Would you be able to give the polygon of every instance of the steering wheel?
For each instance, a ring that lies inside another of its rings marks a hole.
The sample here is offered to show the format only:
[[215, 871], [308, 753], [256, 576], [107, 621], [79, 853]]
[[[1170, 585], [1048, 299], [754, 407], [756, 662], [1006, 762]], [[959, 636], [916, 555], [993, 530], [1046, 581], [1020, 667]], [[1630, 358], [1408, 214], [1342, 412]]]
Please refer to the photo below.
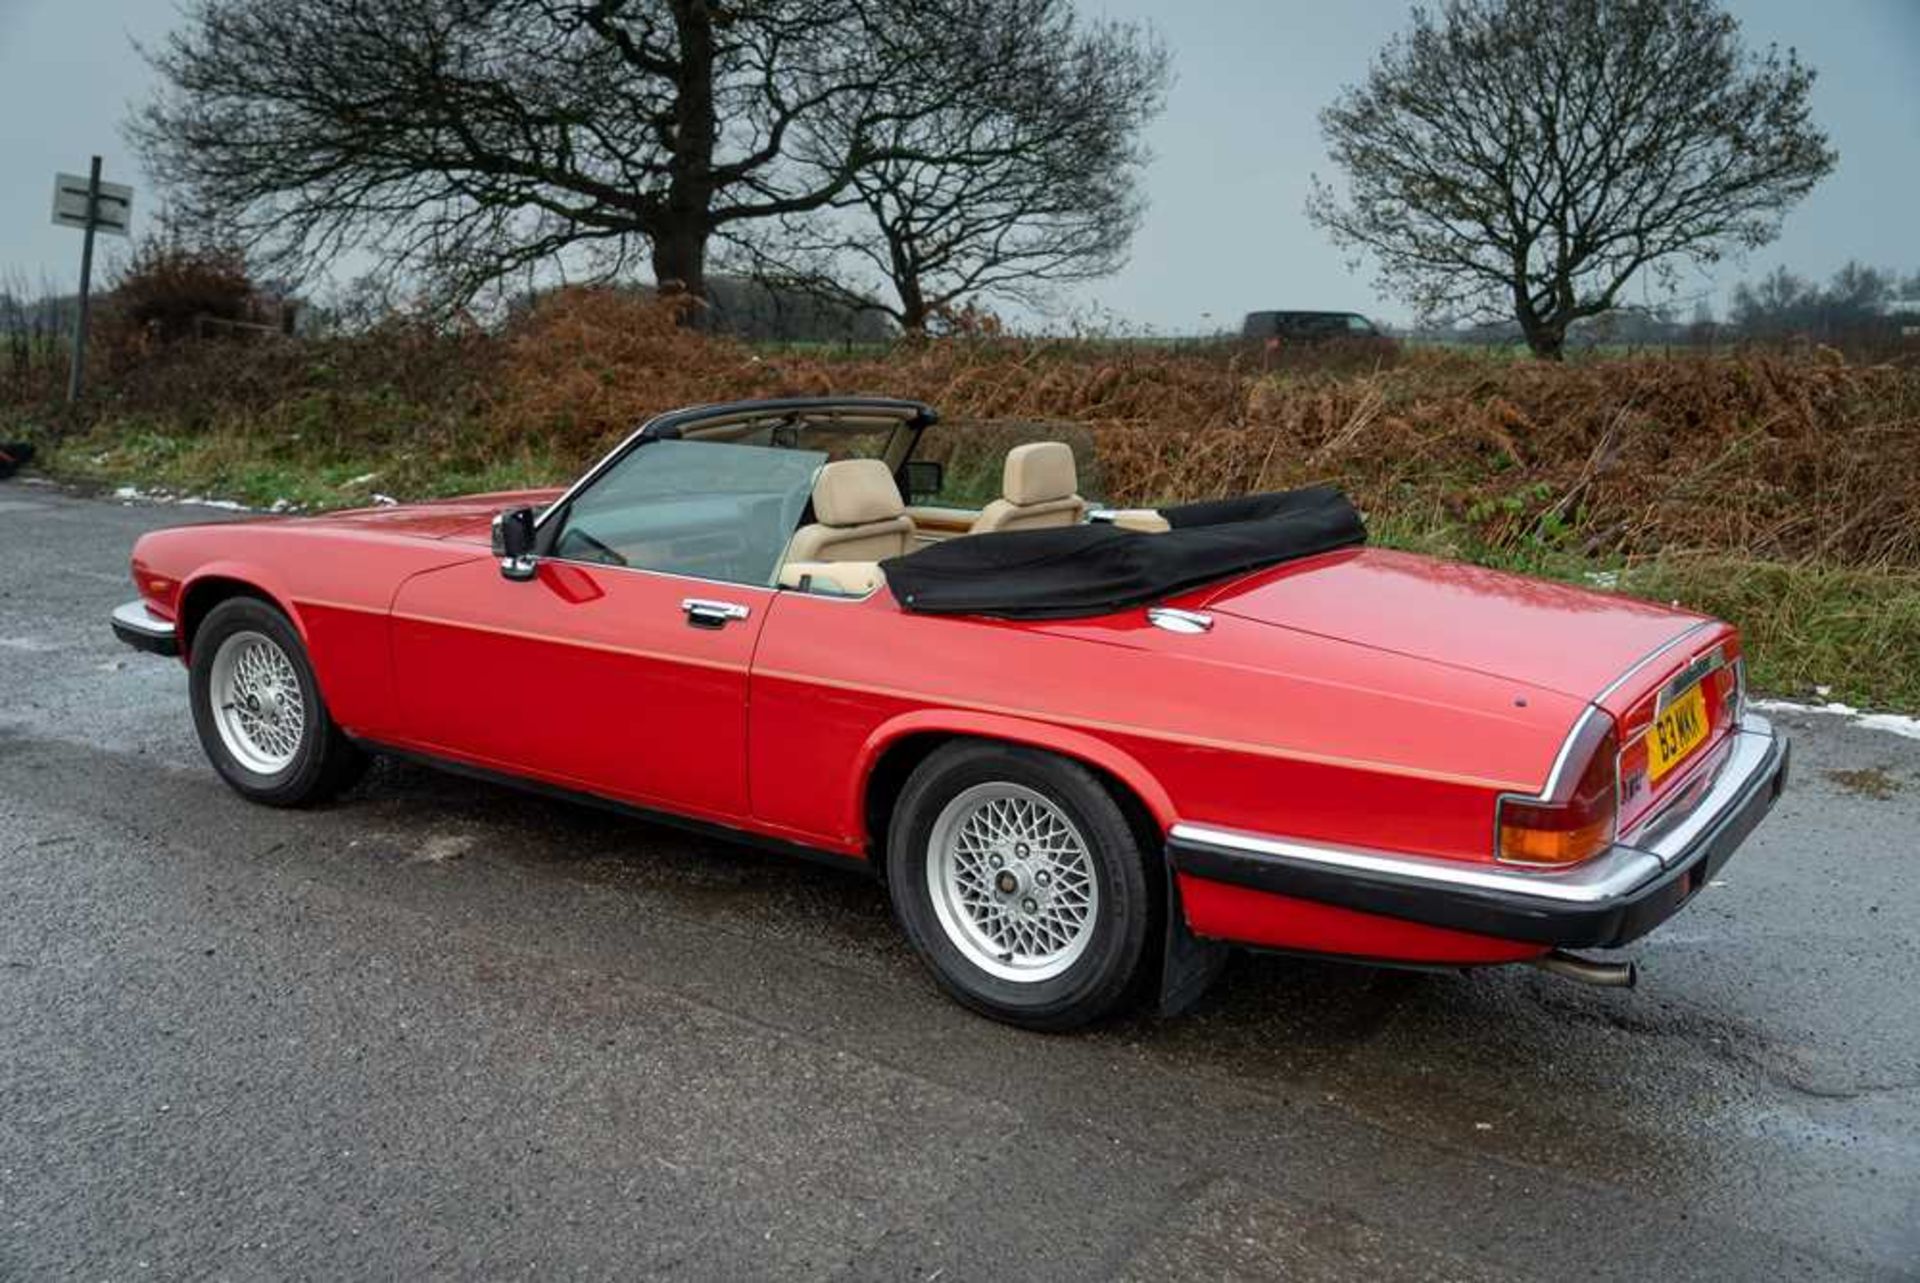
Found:
[[620, 553], [584, 530], [577, 527], [571, 527], [566, 532], [567, 538], [576, 538], [590, 546], [593, 550], [601, 555], [603, 560], [618, 566], [629, 566], [628, 559]]

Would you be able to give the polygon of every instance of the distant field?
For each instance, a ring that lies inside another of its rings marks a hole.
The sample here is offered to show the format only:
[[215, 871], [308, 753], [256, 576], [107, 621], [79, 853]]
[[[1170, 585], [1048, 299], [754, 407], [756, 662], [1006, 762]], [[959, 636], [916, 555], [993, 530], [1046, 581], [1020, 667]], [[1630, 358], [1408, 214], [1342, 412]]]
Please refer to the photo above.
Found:
[[38, 437], [57, 476], [316, 508], [564, 480], [645, 416], [683, 403], [752, 396], [859, 392], [925, 398], [946, 416], [930, 441], [958, 480], [989, 494], [1006, 444], [1041, 433], [1075, 442], [1090, 491], [1121, 504], [1166, 502], [1332, 480], [1355, 494], [1379, 540], [1683, 602], [1739, 621], [1754, 641], [1756, 681], [1793, 694], [1824, 685], [1848, 699], [1920, 708], [1920, 369], [1852, 363], [1828, 351], [1737, 356], [1585, 354], [1560, 366], [1511, 358], [1511, 353], [1404, 346], [1392, 355], [1307, 349], [1276, 355], [1244, 346], [1117, 340], [948, 340], [880, 347], [759, 348], [679, 330], [656, 305], [588, 290], [551, 299], [505, 334], [439, 335], [411, 330], [323, 342], [190, 343], [159, 352], [102, 350], [87, 413], [70, 423], [57, 407], [57, 372], [24, 389], [0, 387], [0, 435]]

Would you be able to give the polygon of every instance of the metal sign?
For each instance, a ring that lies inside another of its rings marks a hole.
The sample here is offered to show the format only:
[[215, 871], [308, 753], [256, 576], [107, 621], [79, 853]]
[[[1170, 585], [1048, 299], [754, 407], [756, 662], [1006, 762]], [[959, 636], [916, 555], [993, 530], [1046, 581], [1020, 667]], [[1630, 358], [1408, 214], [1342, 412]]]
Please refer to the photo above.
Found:
[[[84, 229], [88, 228], [89, 177], [59, 173], [55, 179], [51, 220], [54, 224]], [[129, 235], [133, 189], [128, 185], [100, 182], [94, 203], [95, 211], [92, 227], [97, 232], [125, 236]]]

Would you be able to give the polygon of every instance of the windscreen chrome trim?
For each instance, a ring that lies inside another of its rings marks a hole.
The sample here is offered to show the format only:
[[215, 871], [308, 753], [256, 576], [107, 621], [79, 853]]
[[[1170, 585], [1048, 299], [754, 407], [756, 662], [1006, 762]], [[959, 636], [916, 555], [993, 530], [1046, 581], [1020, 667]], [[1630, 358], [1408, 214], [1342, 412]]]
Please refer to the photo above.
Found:
[[641, 424], [585, 472], [555, 500], [536, 516], [535, 527], [537, 533], [554, 513], [563, 509], [576, 495], [620, 459], [646, 441], [677, 437], [682, 430], [708, 420], [737, 416], [817, 413], [824, 415], [837, 410], [848, 414], [870, 413], [877, 417], [896, 417], [900, 424], [920, 431], [938, 421], [938, 412], [924, 403], [893, 398], [829, 397], [821, 398], [779, 398], [756, 401], [727, 402], [685, 407], [657, 415]]

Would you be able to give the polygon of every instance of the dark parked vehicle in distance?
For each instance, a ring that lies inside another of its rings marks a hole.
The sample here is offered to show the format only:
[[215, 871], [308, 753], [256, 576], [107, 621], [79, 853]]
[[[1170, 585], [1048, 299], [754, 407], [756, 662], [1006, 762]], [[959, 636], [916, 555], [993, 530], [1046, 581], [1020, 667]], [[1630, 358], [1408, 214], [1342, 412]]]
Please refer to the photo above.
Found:
[[1284, 342], [1321, 342], [1338, 339], [1378, 339], [1383, 337], [1377, 327], [1365, 316], [1349, 312], [1299, 311], [1255, 311], [1245, 315], [1241, 338], [1249, 340], [1278, 340]]

